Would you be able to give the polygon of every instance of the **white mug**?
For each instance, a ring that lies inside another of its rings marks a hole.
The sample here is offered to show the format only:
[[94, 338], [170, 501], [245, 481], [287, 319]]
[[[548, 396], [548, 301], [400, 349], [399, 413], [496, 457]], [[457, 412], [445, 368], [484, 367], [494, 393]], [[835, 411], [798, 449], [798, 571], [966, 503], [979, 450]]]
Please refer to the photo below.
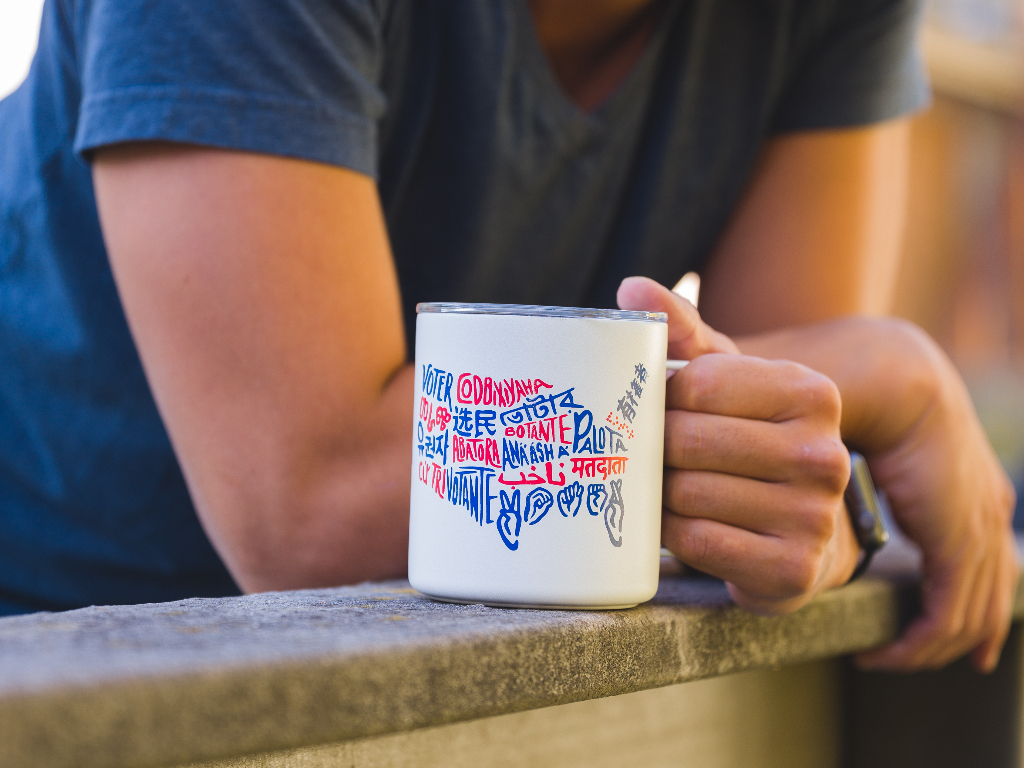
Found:
[[417, 305], [416, 367], [409, 558], [409, 581], [421, 593], [441, 600], [502, 606], [596, 609], [628, 608], [652, 598], [657, 588], [659, 564], [667, 334], [667, 317], [660, 313], [512, 305], [431, 303]]

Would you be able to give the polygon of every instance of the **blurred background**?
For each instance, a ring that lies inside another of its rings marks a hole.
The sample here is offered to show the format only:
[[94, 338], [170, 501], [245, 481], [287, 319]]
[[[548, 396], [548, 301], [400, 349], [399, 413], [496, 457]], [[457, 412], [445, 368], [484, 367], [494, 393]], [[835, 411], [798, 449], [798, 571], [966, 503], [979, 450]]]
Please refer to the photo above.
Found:
[[4, 97], [18, 86], [27, 74], [30, 60], [35, 50], [38, 36], [38, 28], [41, 15], [42, 0], [0, 0], [0, 98]]
[[[1021, 0], [929, 0], [921, 47], [932, 75], [935, 97], [932, 108], [914, 119], [909, 200], [903, 262], [893, 311], [920, 324], [942, 344], [963, 374], [994, 445], [1024, 498], [1024, 43]], [[27, 72], [36, 43], [42, 0], [0, 0], [0, 98], [16, 88]], [[1018, 527], [1024, 527], [1024, 503], [1018, 505]]]
[[[902, 266], [893, 311], [923, 326], [941, 343], [964, 375], [992, 442], [1018, 487], [1018, 496], [1024, 496], [1024, 120], [1024, 44], [1020, 0], [930, 0], [921, 43], [936, 93], [932, 108], [914, 119], [907, 225]], [[1018, 504], [1017, 527], [1024, 527], [1024, 504]]]

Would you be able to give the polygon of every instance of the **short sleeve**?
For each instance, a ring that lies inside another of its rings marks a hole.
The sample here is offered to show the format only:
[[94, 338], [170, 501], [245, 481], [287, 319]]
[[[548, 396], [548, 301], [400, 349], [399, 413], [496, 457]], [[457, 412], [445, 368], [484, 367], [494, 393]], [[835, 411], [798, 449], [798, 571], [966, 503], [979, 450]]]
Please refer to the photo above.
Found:
[[126, 141], [164, 140], [290, 156], [346, 167], [375, 177], [377, 164], [376, 127], [386, 105], [378, 81], [382, 66], [381, 9], [371, 0], [204, 0], [200, 2], [154, 2], [150, 0], [91, 0], [76, 33], [82, 94], [74, 147], [82, 154], [98, 147]]
[[858, 126], [884, 121], [921, 109], [929, 103], [930, 93], [927, 75], [917, 44], [917, 30], [921, 12], [921, 0], [810, 0], [798, 18], [802, 23], [794, 32], [793, 58], [772, 127], [777, 132]]

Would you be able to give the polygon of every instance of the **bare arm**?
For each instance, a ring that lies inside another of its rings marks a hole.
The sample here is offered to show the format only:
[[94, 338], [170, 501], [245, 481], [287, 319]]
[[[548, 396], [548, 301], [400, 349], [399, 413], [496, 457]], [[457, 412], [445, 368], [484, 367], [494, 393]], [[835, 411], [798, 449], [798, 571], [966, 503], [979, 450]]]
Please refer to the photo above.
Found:
[[[745, 198], [704, 275], [701, 312], [714, 327], [736, 334], [735, 344], [706, 327], [684, 303], [648, 281], [626, 281], [618, 294], [623, 308], [661, 309], [670, 313], [670, 355], [700, 358], [669, 383], [666, 422], [666, 498], [665, 541], [684, 561], [726, 579], [739, 603], [770, 612], [793, 610], [824, 589], [843, 583], [851, 571], [854, 543], [842, 505], [841, 484], [834, 448], [838, 438], [866, 453], [877, 481], [889, 494], [897, 520], [924, 553], [924, 611], [897, 643], [861, 657], [864, 664], [902, 669], [940, 666], [971, 650], [977, 668], [992, 669], [1005, 639], [1018, 569], [1009, 522], [1014, 494], [981, 429], [959, 375], [935, 344], [916, 328], [896, 320], [866, 317], [886, 312], [897, 264], [906, 157], [906, 126], [895, 123], [863, 129], [793, 135], [772, 140]], [[809, 374], [823, 372], [841, 397], [841, 411], [830, 407], [829, 385]], [[764, 358], [799, 362], [802, 367], [766, 362]]]
[[984, 435], [960, 376], [936, 344], [918, 329], [900, 321], [865, 317], [888, 313], [897, 269], [905, 202], [908, 137], [904, 121], [861, 129], [800, 134], [775, 139], [767, 148], [756, 178], [707, 271], [701, 314], [737, 334], [739, 347], [747, 354], [798, 361], [829, 376], [838, 385], [843, 405], [841, 431], [844, 440], [866, 454], [877, 481], [889, 494], [898, 523], [924, 552], [924, 614], [890, 647], [862, 657], [862, 662], [904, 669], [943, 665], [971, 650], [978, 669], [992, 669], [1008, 632], [1012, 596], [1019, 571], [1010, 523], [1014, 502], [1013, 490]]
[[727, 334], [742, 336], [848, 314], [886, 314], [890, 308], [902, 236], [908, 155], [908, 127], [904, 120], [867, 128], [801, 133], [775, 138], [767, 144], [755, 177], [703, 275], [700, 312], [709, 324]]
[[202, 524], [239, 585], [247, 591], [330, 585], [405, 573], [411, 437], [412, 377], [405, 356], [398, 288], [374, 180], [342, 169], [279, 157], [169, 145], [142, 144], [100, 150], [92, 167], [104, 235], [121, 299], [153, 393], [181, 464]]
[[923, 613], [894, 645], [860, 656], [861, 664], [896, 669], [939, 667], [971, 651], [976, 668], [990, 671], [996, 664], [1009, 629], [1013, 596], [1019, 573], [1011, 521], [1015, 503], [1014, 490], [985, 437], [964, 384], [943, 351], [919, 329], [900, 320], [851, 316], [740, 341], [746, 353], [797, 360], [830, 376], [843, 394], [842, 433], [845, 441], [865, 453], [876, 481], [888, 494], [898, 525], [922, 549], [924, 570]]

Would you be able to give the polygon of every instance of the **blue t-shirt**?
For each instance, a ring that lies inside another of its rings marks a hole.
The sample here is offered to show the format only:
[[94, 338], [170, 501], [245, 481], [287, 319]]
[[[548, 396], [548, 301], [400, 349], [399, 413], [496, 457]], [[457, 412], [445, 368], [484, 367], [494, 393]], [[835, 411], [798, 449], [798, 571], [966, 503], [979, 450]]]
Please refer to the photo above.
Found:
[[621, 278], [642, 273], [669, 285], [707, 258], [744, 189], [765, 138], [776, 132], [867, 124], [905, 114], [927, 102], [927, 85], [912, 43], [918, 0], [683, 0], [667, 3], [648, 48], [621, 87], [596, 111], [584, 114], [565, 96], [547, 64], [523, 0], [217, 0], [191, 4], [142, 0], [46, 0], [37, 55], [25, 84], [0, 104], [0, 614], [235, 593], [235, 586], [201, 529], [122, 313], [98, 223], [89, 164], [92, 149], [124, 141], [158, 139], [284, 155], [355, 169], [377, 179], [394, 253], [410, 341], [416, 301], [506, 302], [611, 307]]

